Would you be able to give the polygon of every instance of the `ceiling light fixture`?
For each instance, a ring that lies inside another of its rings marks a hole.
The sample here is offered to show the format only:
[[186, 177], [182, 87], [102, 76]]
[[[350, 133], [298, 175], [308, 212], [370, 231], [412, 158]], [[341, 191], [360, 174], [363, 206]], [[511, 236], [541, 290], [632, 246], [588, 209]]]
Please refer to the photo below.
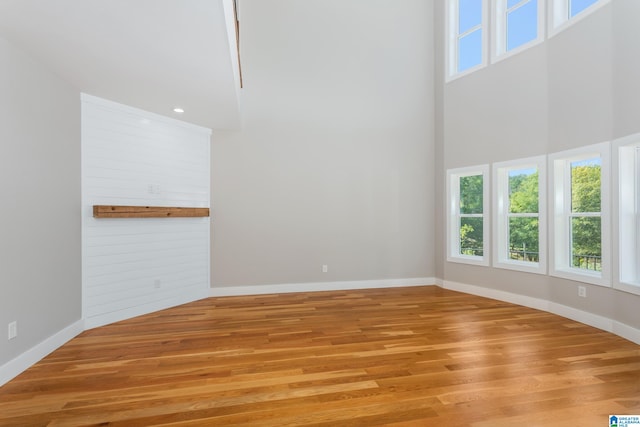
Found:
[[181, 107], [177, 107], [173, 109], [174, 112], [179, 113], [184, 113], [184, 109], [180, 108]]

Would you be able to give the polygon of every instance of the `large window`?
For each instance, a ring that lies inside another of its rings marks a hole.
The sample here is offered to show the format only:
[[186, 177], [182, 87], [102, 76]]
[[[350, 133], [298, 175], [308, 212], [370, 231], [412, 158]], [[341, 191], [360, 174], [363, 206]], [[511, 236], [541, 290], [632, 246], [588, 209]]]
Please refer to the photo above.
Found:
[[464, 74], [485, 65], [487, 56], [486, 48], [487, 32], [487, 0], [447, 0], [447, 30], [448, 70], [447, 74], [448, 78]]
[[548, 27], [548, 38], [584, 18], [612, 0], [446, 0], [445, 34], [446, 46], [446, 80], [450, 81], [486, 66], [490, 57], [492, 63], [508, 57], [545, 40], [545, 27]]
[[550, 157], [550, 166], [552, 171], [553, 205], [552, 219], [553, 225], [551, 237], [553, 253], [551, 275], [603, 285], [610, 285], [609, 246], [609, 192], [602, 189], [608, 189], [609, 153], [609, 144], [604, 143], [555, 154]]
[[546, 274], [546, 178], [545, 157], [538, 157], [494, 164], [494, 228], [496, 236], [494, 243], [494, 266], [504, 268]]
[[640, 294], [640, 135], [634, 135], [615, 142], [615, 149], [617, 157], [618, 172], [616, 177], [618, 182], [617, 203], [618, 210], [617, 235], [619, 240], [618, 244], [619, 262], [619, 276], [616, 285], [620, 289]]
[[488, 165], [475, 167], [449, 170], [447, 175], [448, 213], [448, 260], [473, 264], [488, 265], [489, 261], [488, 251], [489, 247], [488, 182]]
[[508, 54], [518, 52], [536, 42], [542, 41], [544, 36], [543, 21], [544, 23], [544, 8], [545, 0], [493, 0], [493, 33], [494, 47], [492, 57], [495, 60]]

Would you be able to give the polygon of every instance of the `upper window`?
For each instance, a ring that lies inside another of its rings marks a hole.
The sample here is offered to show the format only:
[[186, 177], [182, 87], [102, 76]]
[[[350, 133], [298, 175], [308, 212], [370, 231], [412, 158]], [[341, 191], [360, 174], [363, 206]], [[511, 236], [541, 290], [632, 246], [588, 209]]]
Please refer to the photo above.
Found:
[[487, 15], [486, 10], [487, 0], [447, 0], [447, 18], [448, 70], [447, 74], [449, 78], [472, 71], [486, 64]]
[[553, 265], [551, 273], [556, 276], [603, 285], [609, 285], [609, 264], [608, 191], [602, 191], [608, 187], [609, 144], [603, 143], [579, 149], [554, 154], [550, 159], [552, 170], [553, 189], [552, 238], [554, 254], [552, 260]]
[[446, 64], [445, 76], [447, 81], [466, 75], [487, 65], [489, 56], [493, 63], [544, 41], [546, 25], [550, 37], [584, 18], [612, 0], [446, 0], [445, 38]]
[[618, 183], [617, 201], [618, 211], [618, 229], [616, 234], [619, 238], [618, 246], [619, 250], [619, 278], [615, 287], [631, 292], [640, 294], [640, 135], [634, 135], [616, 142], [616, 147], [618, 171], [617, 177]]
[[503, 268], [546, 274], [546, 211], [545, 156], [494, 164], [494, 199], [495, 212], [494, 219], [494, 228], [496, 235], [494, 242], [494, 266]]
[[534, 43], [542, 41], [544, 36], [543, 24], [544, 20], [544, 0], [493, 0], [493, 18], [495, 22], [493, 26], [494, 35], [493, 39], [495, 44], [493, 52], [494, 60], [506, 54], [518, 52]]
[[602, 6], [610, 2], [610, 0], [549, 0], [551, 4], [549, 19], [550, 19], [550, 35], [551, 35], [567, 27], [571, 24], [581, 19]]
[[473, 264], [489, 265], [488, 251], [489, 247], [488, 182], [488, 166], [475, 167], [449, 170], [447, 183], [448, 205], [448, 260]]

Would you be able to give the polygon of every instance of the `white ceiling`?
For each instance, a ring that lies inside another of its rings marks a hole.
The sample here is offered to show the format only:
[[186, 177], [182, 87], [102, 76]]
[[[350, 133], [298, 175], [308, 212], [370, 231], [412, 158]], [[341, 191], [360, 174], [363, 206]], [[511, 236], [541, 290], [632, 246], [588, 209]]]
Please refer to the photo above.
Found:
[[[235, 47], [235, 30], [232, 25], [231, 0], [0, 0], [0, 35], [22, 49], [83, 92], [214, 129], [238, 128], [240, 122], [238, 74]], [[186, 111], [182, 115], [172, 112], [177, 105]], [[232, 32], [227, 31], [227, 21]]]

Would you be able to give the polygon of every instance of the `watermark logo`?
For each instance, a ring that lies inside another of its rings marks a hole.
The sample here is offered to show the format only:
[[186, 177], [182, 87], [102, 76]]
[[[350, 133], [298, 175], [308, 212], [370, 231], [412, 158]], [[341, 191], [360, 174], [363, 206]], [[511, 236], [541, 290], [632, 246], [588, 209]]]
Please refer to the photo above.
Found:
[[640, 427], [640, 415], [609, 415], [609, 427]]

